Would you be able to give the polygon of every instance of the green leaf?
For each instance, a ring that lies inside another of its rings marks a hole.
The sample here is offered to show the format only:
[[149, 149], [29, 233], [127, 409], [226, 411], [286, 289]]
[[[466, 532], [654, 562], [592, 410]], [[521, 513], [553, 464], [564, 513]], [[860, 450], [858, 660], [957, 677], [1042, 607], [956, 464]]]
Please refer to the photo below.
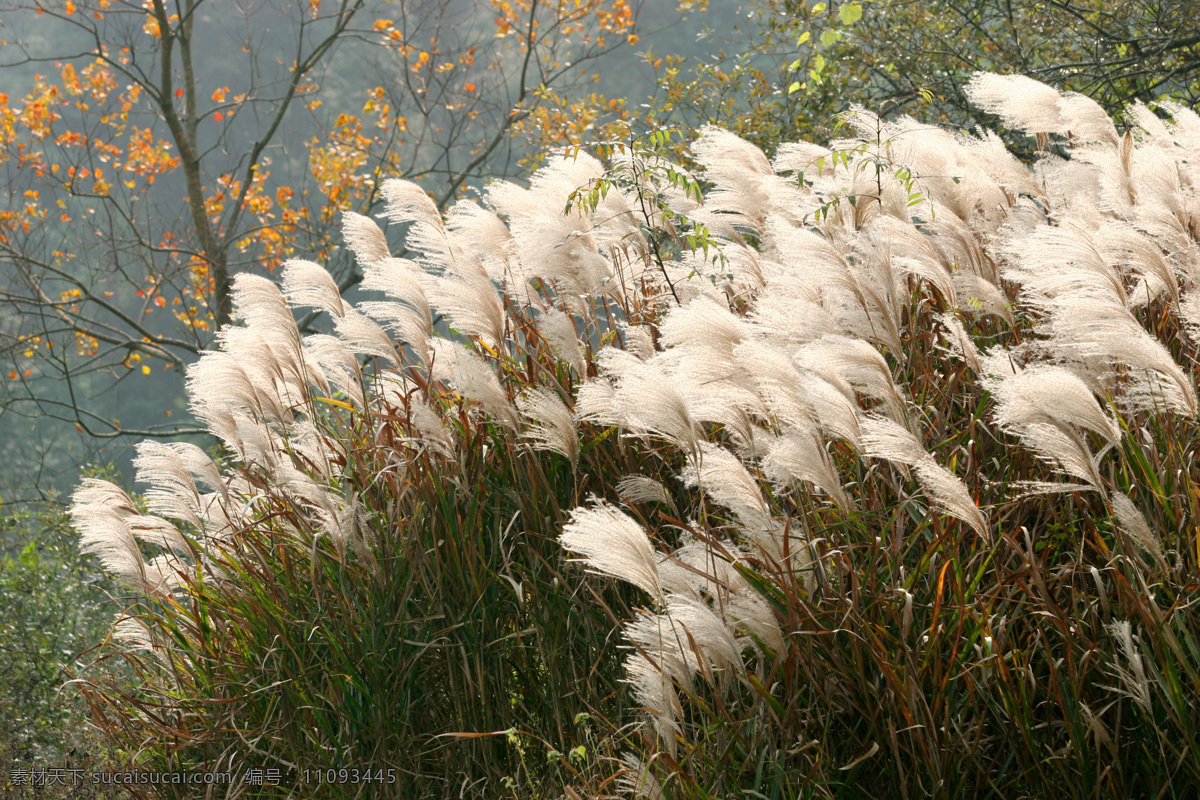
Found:
[[825, 68], [826, 64], [826, 61], [822, 55], [819, 54], [814, 57], [813, 64], [813, 68], [810, 74], [815, 73], [816, 77], [819, 77]]
[[824, 32], [819, 40], [822, 46], [827, 47], [831, 46], [837, 42], [842, 36], [841, 32], [835, 29], [831, 29]]
[[797, 81], [790, 84], [788, 88], [788, 94], [792, 94], [801, 89], [802, 87], [801, 83]]
[[800, 46], [807, 42], [811, 37], [809, 31], [804, 31], [800, 36], [797, 41], [797, 46]]
[[839, 15], [843, 24], [849, 26], [854, 24], [862, 17], [863, 11], [862, 6], [858, 3], [848, 3], [839, 7]]

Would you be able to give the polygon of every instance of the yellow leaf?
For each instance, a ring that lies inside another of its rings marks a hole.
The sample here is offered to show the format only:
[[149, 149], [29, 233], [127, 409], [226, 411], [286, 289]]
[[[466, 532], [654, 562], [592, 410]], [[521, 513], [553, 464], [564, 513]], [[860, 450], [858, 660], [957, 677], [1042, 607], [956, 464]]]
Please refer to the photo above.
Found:
[[151, 367], [147, 365], [142, 365], [141, 370], [144, 375], [149, 375], [151, 372]]
[[863, 7], [857, 2], [845, 4], [839, 7], [839, 15], [843, 23], [848, 26], [852, 25], [858, 21], [863, 16]]

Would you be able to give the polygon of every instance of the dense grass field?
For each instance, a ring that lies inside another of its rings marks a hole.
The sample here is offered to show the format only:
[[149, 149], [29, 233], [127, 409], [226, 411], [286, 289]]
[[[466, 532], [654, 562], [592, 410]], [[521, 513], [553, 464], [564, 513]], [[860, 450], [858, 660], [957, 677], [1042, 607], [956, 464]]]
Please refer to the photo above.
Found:
[[[279, 783], [239, 784], [226, 797], [801, 798], [1191, 798], [1200, 795], [1200, 649], [1196, 386], [1200, 315], [1200, 117], [1184, 106], [1132, 107], [1119, 129], [1094, 102], [1021, 78], [979, 74], [967, 89], [973, 100], [1037, 144], [1037, 162], [1021, 164], [994, 134], [963, 135], [855, 108], [844, 116], [843, 140], [782, 145], [772, 158], [722, 129], [699, 131], [682, 166], [660, 156], [669, 131], [550, 158], [525, 187], [500, 181], [443, 215], [414, 183], [389, 182], [387, 221], [404, 229], [409, 258], [394, 257], [374, 220], [348, 214], [344, 231], [374, 297], [351, 307], [321, 265], [290, 261], [280, 287], [260, 276], [237, 277], [234, 324], [188, 373], [192, 411], [224, 445], [216, 457], [190, 444], [142, 443], [137, 494], [93, 478], [77, 490], [71, 514], [81, 542], [128, 591], [98, 669], [79, 685], [104, 740], [146, 771], [278, 770]], [[294, 318], [301, 308], [323, 312], [332, 332], [301, 336]], [[134, 796], [208, 796], [179, 786], [132, 788]]]

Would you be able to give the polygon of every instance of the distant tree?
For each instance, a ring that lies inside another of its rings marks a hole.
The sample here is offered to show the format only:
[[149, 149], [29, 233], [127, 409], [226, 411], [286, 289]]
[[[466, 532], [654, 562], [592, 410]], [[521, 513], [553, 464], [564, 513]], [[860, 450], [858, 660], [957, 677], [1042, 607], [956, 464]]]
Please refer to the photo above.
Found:
[[715, 58], [691, 65], [669, 56], [655, 62], [660, 79], [660, 112], [684, 121], [723, 124], [764, 147], [816, 131], [852, 102], [896, 110], [922, 100], [932, 107], [921, 111], [922, 119], [963, 128], [994, 120], [971, 108], [961, 88], [976, 71], [1019, 73], [1092, 97], [1110, 113], [1119, 115], [1126, 103], [1167, 98], [1193, 106], [1200, 98], [1200, 19], [1191, 0], [848, 0], [815, 3], [807, 0], [753, 0], [740, 30], [719, 38], [722, 48]]
[[9, 94], [0, 93], [0, 178], [8, 190], [0, 201], [0, 355], [5, 361], [0, 413], [59, 419], [94, 437], [180, 434], [187, 425], [129, 425], [103, 412], [94, 400], [126, 377], [169, 372], [152, 384], [159, 397], [182, 398], [182, 370], [231, 318], [230, 287], [237, 272], [270, 272], [298, 251], [329, 265], [343, 292], [361, 280], [355, 264], [335, 244], [344, 213], [375, 211], [384, 176], [420, 180], [443, 208], [474, 178], [508, 174], [530, 140], [538, 151], [557, 141], [571, 141], [601, 117], [623, 114], [622, 105], [576, 89], [595, 80], [589, 66], [597, 56], [633, 40], [636, 0], [409, 0], [389, 3], [354, 0], [220, 4], [198, 0], [0, 0], [0, 75]]

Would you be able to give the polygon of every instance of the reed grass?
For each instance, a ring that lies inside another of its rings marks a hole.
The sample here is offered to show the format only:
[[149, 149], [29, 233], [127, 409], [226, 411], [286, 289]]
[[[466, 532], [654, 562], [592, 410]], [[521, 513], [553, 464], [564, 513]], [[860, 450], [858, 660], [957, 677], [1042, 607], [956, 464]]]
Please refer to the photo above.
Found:
[[[140, 679], [84, 684], [96, 725], [148, 769], [276, 767], [294, 783], [254, 789], [254, 796], [812, 798], [1194, 797], [1200, 789], [1200, 651], [1196, 396], [1200, 220], [1195, 169], [1200, 117], [1183, 107], [1131, 108], [1128, 135], [1085, 99], [982, 74], [967, 91], [1038, 141], [1040, 160], [1029, 168], [1000, 149], [993, 135], [963, 136], [853, 108], [842, 141], [784, 146], [774, 161], [725, 131], [701, 131], [691, 172], [656, 155], [665, 134], [600, 145], [609, 167], [578, 151], [549, 162], [524, 188], [501, 182], [442, 217], [410, 183], [388, 186], [390, 221], [404, 227], [414, 261], [390, 258], [383, 233], [364, 217], [347, 220], [347, 238], [380, 300], [350, 308], [319, 266], [297, 261], [284, 274], [287, 301], [328, 314], [338, 334], [301, 337], [283, 295], [264, 278], [241, 278], [236, 289], [239, 322], [189, 375], [195, 412], [225, 444], [219, 464], [185, 448], [143, 451], [147, 506], [107, 485], [85, 485], [73, 511], [85, 545], [134, 588], [109, 657], [130, 662]], [[295, 785], [305, 769], [395, 769], [396, 783]]]

